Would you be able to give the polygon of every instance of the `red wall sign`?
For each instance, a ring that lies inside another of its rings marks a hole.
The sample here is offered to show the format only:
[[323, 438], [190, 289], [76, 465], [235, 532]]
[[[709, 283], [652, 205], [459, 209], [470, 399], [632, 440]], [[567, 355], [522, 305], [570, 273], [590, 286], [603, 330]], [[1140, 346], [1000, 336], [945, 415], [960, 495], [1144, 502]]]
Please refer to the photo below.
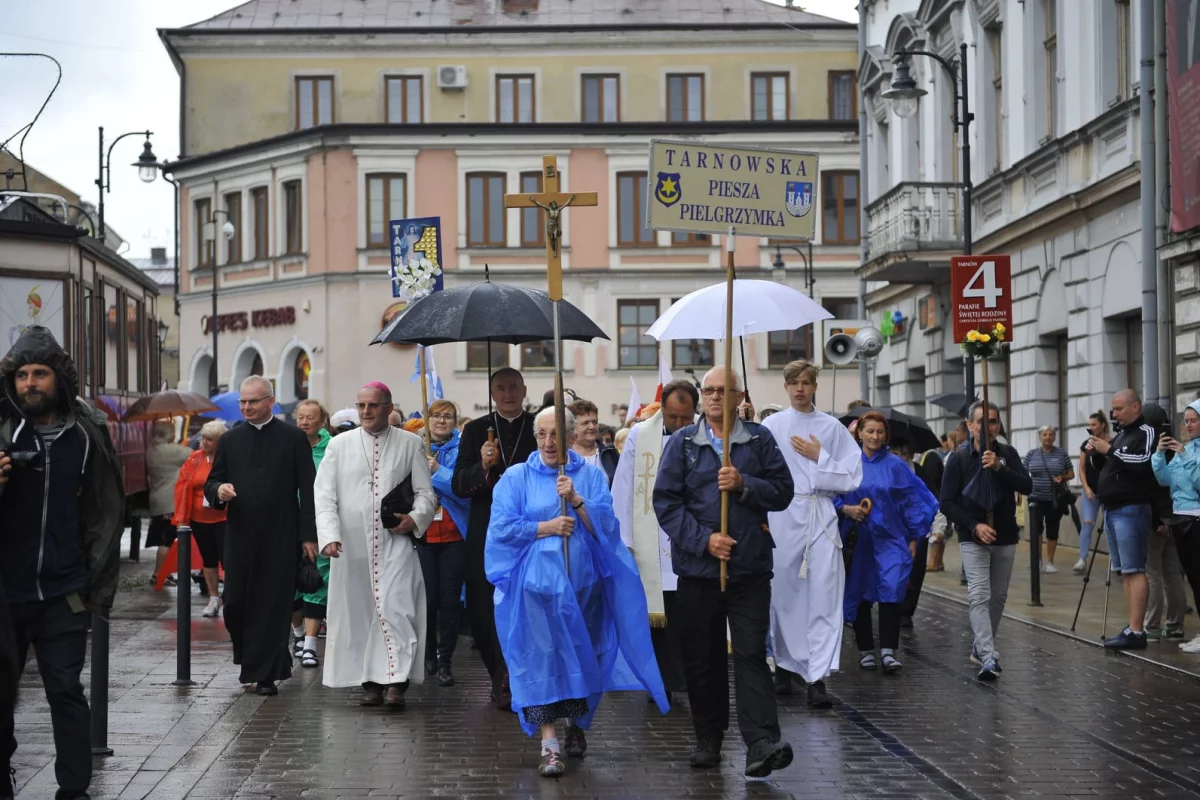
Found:
[[958, 344], [965, 341], [970, 330], [988, 332], [998, 322], [1006, 327], [1005, 341], [1012, 342], [1011, 260], [1009, 255], [951, 256], [951, 312], [954, 340]]

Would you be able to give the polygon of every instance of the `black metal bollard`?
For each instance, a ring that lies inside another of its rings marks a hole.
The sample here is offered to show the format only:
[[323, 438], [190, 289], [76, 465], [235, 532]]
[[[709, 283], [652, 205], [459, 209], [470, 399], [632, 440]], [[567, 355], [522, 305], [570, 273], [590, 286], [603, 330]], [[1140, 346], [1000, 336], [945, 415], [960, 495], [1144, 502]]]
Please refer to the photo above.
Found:
[[1041, 536], [1040, 526], [1033, 525], [1033, 509], [1029, 506], [1027, 498], [1027, 519], [1030, 525], [1030, 566], [1031, 570], [1030, 583], [1030, 589], [1031, 595], [1030, 606], [1039, 607], [1043, 605], [1040, 599], [1040, 558]]
[[110, 614], [112, 609], [102, 609], [92, 613], [92, 640], [90, 702], [90, 735], [93, 755], [104, 756], [114, 755], [107, 743], [109, 662], [110, 627], [108, 618], [102, 615]]
[[177, 677], [173, 684], [177, 686], [192, 686], [196, 683], [190, 679], [190, 630], [191, 608], [191, 530], [189, 526], [180, 526], [177, 531], [177, 566], [178, 570], [177, 591]]

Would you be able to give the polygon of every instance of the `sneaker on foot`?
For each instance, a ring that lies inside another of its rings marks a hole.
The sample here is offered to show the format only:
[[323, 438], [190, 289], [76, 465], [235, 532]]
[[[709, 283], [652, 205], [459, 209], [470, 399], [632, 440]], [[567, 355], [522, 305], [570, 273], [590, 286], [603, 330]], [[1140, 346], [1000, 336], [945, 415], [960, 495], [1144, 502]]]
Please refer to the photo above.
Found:
[[451, 671], [450, 667], [447, 665], [438, 668], [437, 675], [437, 684], [442, 687], [449, 687], [455, 685], [455, 679]]
[[221, 602], [220, 598], [211, 595], [202, 613], [202, 617], [211, 618], [218, 616], [220, 610]]
[[542, 754], [538, 770], [541, 777], [556, 778], [561, 777], [565, 772], [565, 762], [561, 754], [555, 751], [547, 750]]
[[573, 725], [567, 727], [565, 741], [565, 751], [567, 756], [573, 758], [582, 758], [586, 754], [587, 744], [584, 732], [579, 726]]
[[310, 648], [306, 648], [302, 650], [300, 660], [302, 667], [309, 668], [314, 668], [319, 666], [319, 661], [316, 651]]
[[988, 682], [995, 681], [999, 676], [1000, 671], [994, 659], [990, 659], [985, 662], [977, 675], [977, 680]]
[[823, 680], [819, 680], [807, 685], [808, 705], [814, 708], [830, 708], [833, 704], [833, 700], [828, 694]]
[[704, 769], [718, 767], [720, 759], [721, 740], [703, 737], [698, 740], [690, 759], [691, 768]]
[[1058, 572], [1057, 567], [1051, 562], [1046, 564], [1044, 568], [1044, 572], [1048, 574], [1054, 574]]
[[901, 670], [902, 666], [901, 662], [890, 653], [882, 655], [882, 668], [885, 673], [895, 673]]
[[1147, 637], [1145, 633], [1135, 633], [1128, 627], [1119, 634], [1104, 641], [1103, 645], [1106, 649], [1115, 650], [1142, 650], [1147, 648]]
[[766, 777], [776, 770], [783, 769], [790, 765], [793, 759], [793, 752], [790, 744], [781, 741], [773, 742], [764, 739], [751, 744], [747, 751], [745, 776], [757, 778]]
[[1187, 653], [1200, 653], [1200, 634], [1188, 642], [1179, 644], [1178, 646], [1181, 651]]
[[1086, 565], [1085, 561], [1081, 556], [1077, 561], [1072, 568], [1074, 573], [1082, 573], [1086, 570]]
[[1156, 642], [1160, 641], [1162, 637], [1158, 629], [1147, 626], [1145, 633], [1147, 642]]
[[1184, 630], [1181, 627], [1177, 628], [1169, 626], [1163, 628], [1162, 635], [1162, 639], [1181, 639], [1185, 638]]

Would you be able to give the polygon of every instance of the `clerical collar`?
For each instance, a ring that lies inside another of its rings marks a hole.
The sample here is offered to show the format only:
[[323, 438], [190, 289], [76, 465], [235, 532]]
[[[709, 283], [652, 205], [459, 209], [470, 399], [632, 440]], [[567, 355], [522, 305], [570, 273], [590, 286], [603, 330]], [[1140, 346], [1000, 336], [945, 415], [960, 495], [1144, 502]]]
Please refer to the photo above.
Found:
[[363, 427], [362, 430], [373, 437], [378, 438], [385, 435], [389, 433], [391, 427], [390, 425], [377, 432], [371, 431]]
[[524, 412], [520, 412], [515, 416], [510, 418], [504, 415], [497, 410], [495, 413], [498, 417], [505, 420], [511, 424], [514, 423], [523, 416]]
[[273, 421], [274, 417], [272, 416], [262, 423], [255, 423], [247, 420], [247, 422], [257, 429], [261, 431], [266, 425]]

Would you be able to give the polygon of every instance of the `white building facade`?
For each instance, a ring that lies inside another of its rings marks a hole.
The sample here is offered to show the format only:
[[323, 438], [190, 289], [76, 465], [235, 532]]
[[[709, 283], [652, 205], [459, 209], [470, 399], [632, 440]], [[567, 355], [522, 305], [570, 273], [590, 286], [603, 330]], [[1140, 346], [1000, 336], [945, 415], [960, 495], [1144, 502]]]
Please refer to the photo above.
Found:
[[892, 338], [872, 371], [872, 400], [949, 425], [955, 420], [927, 400], [943, 393], [963, 392], [966, 383], [961, 352], [952, 339], [948, 258], [963, 253], [962, 134], [954, 125], [956, 88], [953, 76], [934, 59], [920, 54], [909, 59], [913, 78], [928, 92], [911, 118], [899, 118], [881, 93], [889, 88], [898, 50], [930, 50], [957, 65], [961, 44], [967, 44], [974, 254], [1010, 254], [1012, 263], [1013, 331], [1008, 358], [990, 362], [990, 399], [999, 404], [1011, 443], [1022, 453], [1036, 446], [1039, 426], [1053, 425], [1068, 453], [1078, 449], [1089, 413], [1107, 407], [1113, 391], [1142, 384], [1141, 283], [1137, 55], [1137, 16], [1129, 0], [863, 0], [867, 50], [858, 73], [867, 117], [867, 255], [858, 275], [868, 280], [868, 306], [872, 319], [901, 312], [904, 330]]

